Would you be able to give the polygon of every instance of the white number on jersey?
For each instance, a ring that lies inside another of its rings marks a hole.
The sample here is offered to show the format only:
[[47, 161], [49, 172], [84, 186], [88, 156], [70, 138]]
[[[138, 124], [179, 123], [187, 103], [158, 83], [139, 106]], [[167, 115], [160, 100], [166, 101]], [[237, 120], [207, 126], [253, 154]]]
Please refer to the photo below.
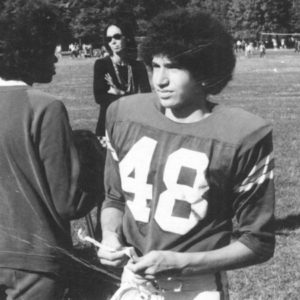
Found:
[[[147, 179], [153, 154], [157, 143], [156, 141], [152, 139], [147, 137], [143, 137], [134, 145], [120, 163], [120, 172], [122, 184], [122, 189], [127, 192], [134, 193], [134, 199], [126, 202], [133, 215], [136, 221], [140, 221], [146, 223], [149, 221], [150, 212], [150, 208], [146, 206], [147, 202], [147, 199], [152, 199], [152, 185], [147, 184]], [[134, 176], [129, 176], [132, 174]]]
[[[163, 180], [167, 188], [159, 197], [157, 206], [154, 217], [157, 223], [163, 230], [174, 233], [183, 235], [193, 228], [198, 222], [206, 216], [208, 203], [202, 197], [205, 192], [209, 189], [205, 176], [205, 172], [209, 162], [208, 157], [203, 153], [183, 148], [181, 148], [170, 154], [166, 161], [163, 174]], [[152, 194], [153, 185], [147, 183], [147, 180], [153, 156], [157, 143], [154, 139], [143, 137], [134, 145], [120, 163], [120, 171], [123, 190], [134, 194], [133, 199], [126, 202], [136, 221], [144, 222], [145, 223], [149, 222], [150, 213], [150, 209], [147, 205], [147, 199], [153, 200]], [[175, 204], [178, 200], [187, 202], [190, 206], [190, 210], [189, 217], [180, 217], [172, 215]], [[189, 185], [179, 184], [178, 179], [181, 171], [184, 166], [195, 171], [195, 180]]]
[[[199, 220], [205, 217], [207, 210], [207, 201], [202, 199], [203, 194], [208, 190], [208, 185], [204, 173], [208, 165], [208, 159], [206, 155], [202, 153], [182, 148], [170, 154], [166, 163], [163, 178], [167, 190], [160, 195], [155, 215], [155, 220], [163, 230], [180, 234], [185, 234], [197, 224]], [[172, 216], [173, 209], [176, 200], [180, 200], [188, 202], [191, 206], [191, 212], [188, 218]], [[196, 171], [195, 179], [192, 187], [187, 185], [177, 184], [180, 173], [182, 167], [187, 167]]]

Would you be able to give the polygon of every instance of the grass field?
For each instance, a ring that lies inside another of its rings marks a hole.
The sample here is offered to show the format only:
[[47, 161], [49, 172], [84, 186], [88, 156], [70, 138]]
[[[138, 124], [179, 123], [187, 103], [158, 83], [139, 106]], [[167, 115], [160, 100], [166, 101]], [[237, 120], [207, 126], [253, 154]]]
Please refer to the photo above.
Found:
[[[291, 51], [268, 51], [266, 57], [260, 58], [256, 55], [250, 58], [246, 58], [242, 55], [238, 57], [236, 71], [233, 80], [222, 94], [214, 98], [215, 101], [230, 105], [242, 107], [249, 111], [259, 115], [273, 123], [274, 133], [274, 144], [276, 164], [276, 172], [275, 177], [277, 202], [276, 207], [277, 245], [274, 258], [265, 264], [229, 272], [230, 292], [232, 300], [253, 299], [300, 299], [300, 159], [300, 68], [300, 56]], [[98, 114], [98, 107], [94, 102], [92, 90], [92, 80], [94, 59], [79, 59], [63, 58], [57, 65], [57, 74], [50, 85], [36, 85], [39, 89], [49, 92], [60, 98], [66, 105], [69, 112], [72, 127], [77, 129], [82, 128], [94, 130]], [[76, 222], [72, 225], [76, 226]]]

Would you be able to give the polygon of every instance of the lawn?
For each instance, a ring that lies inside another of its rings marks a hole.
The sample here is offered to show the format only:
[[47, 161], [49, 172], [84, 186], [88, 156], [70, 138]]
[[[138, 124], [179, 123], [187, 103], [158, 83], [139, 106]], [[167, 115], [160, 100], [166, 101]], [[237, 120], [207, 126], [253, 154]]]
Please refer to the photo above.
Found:
[[[233, 80], [225, 90], [212, 100], [226, 104], [240, 107], [259, 115], [271, 122], [274, 129], [274, 144], [276, 168], [275, 176], [276, 190], [276, 209], [277, 245], [274, 257], [268, 262], [261, 265], [229, 272], [230, 293], [232, 300], [253, 299], [299, 299], [300, 283], [300, 159], [300, 138], [298, 133], [300, 126], [300, 55], [290, 51], [273, 51], [269, 50], [265, 58], [259, 58], [257, 54], [250, 58], [240, 55], [237, 60], [236, 72]], [[71, 124], [74, 129], [87, 129], [94, 130], [97, 119], [99, 107], [94, 103], [92, 88], [93, 69], [94, 59], [73, 59], [66, 57], [57, 62], [57, 73], [52, 83], [48, 85], [37, 85], [36, 87], [55, 95], [65, 103], [69, 113]], [[85, 223], [83, 219], [73, 223], [73, 228]], [[73, 243], [77, 243], [76, 238]]]

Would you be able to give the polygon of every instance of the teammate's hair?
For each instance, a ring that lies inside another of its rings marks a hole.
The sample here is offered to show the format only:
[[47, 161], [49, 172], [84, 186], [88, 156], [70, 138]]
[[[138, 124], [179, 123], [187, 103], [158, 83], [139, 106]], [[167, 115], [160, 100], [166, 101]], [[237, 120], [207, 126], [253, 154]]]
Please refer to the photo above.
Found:
[[153, 56], [159, 55], [163, 55], [179, 66], [190, 71], [194, 78], [200, 82], [207, 94], [218, 94], [226, 85], [231, 80], [236, 61], [233, 46], [233, 39], [221, 23], [209, 15], [199, 11], [192, 11], [185, 9], [177, 9], [160, 14], [152, 20], [148, 29], [146, 37], [141, 45], [141, 56], [147, 65], [151, 66]]
[[38, 82], [38, 78], [42, 71], [39, 62], [44, 57], [49, 57], [55, 50], [56, 45], [59, 43], [61, 30], [63, 27], [62, 22], [60, 21], [58, 8], [45, 0], [8, 0], [6, 1], [1, 1], [0, 8], [0, 77], [9, 80], [22, 80], [30, 84], [34, 82]]
[[122, 15], [118, 16], [117, 16], [110, 18], [104, 30], [103, 35], [103, 42], [109, 54], [112, 55], [112, 51], [106, 38], [108, 28], [113, 25], [119, 28], [124, 36], [126, 40], [125, 41], [125, 56], [130, 59], [136, 59], [137, 55], [137, 45], [136, 43], [134, 34], [135, 30], [135, 26], [133, 21], [127, 19], [128, 15], [120, 16]]

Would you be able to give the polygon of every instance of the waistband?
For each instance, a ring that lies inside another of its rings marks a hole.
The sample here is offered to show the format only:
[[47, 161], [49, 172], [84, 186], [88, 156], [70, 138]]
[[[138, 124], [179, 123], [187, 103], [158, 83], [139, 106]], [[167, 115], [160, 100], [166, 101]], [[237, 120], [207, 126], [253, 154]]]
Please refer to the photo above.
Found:
[[198, 291], [196, 292], [212, 291], [216, 291], [223, 292], [227, 290], [228, 284], [226, 272], [220, 272], [213, 274], [206, 274], [194, 276], [171, 277], [165, 278], [160, 278], [155, 280], [154, 284], [157, 289], [163, 292], [191, 292]]

